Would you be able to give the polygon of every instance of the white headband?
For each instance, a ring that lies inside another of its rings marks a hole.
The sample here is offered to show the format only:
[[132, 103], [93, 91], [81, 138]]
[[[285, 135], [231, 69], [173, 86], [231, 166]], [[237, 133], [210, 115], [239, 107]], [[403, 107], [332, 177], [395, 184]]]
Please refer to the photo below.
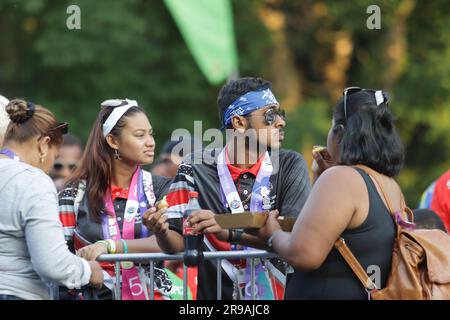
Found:
[[382, 103], [384, 102], [384, 98], [381, 90], [379, 90], [375, 92], [375, 96], [377, 105], [378, 106]]
[[115, 107], [111, 114], [110, 114], [102, 126], [103, 130], [103, 134], [105, 138], [109, 134], [120, 119], [124, 114], [127, 111], [132, 107], [137, 107], [138, 105], [137, 101], [133, 100], [125, 99], [124, 100], [118, 99], [110, 99], [112, 100], [107, 100], [101, 103], [101, 107]]

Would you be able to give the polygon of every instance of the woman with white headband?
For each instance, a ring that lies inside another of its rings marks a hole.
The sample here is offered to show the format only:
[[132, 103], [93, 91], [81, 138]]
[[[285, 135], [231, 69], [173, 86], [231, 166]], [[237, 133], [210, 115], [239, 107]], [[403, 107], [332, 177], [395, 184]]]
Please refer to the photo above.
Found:
[[[393, 217], [406, 225], [410, 224], [397, 214], [404, 206], [403, 194], [393, 177], [398, 175], [402, 167], [404, 156], [403, 146], [395, 128], [394, 118], [388, 106], [388, 97], [380, 90], [374, 90], [352, 87], [344, 90], [343, 97], [335, 106], [331, 127], [328, 134], [327, 147], [320, 150], [313, 150], [314, 163], [313, 168], [315, 183], [307, 200], [298, 217], [291, 233], [283, 232], [276, 219], [277, 214], [272, 212], [263, 228], [259, 230], [260, 237], [268, 242], [276, 252], [296, 269], [288, 283], [285, 299], [370, 299], [372, 291], [385, 287], [391, 269], [392, 251], [396, 234], [396, 229]], [[357, 262], [364, 269], [361, 273], [355, 274]], [[357, 261], [349, 258], [348, 249], [352, 252]], [[372, 278], [369, 287], [363, 276]], [[364, 279], [364, 286], [359, 279]]]
[[[100, 254], [161, 252], [166, 240], [174, 236], [181, 241], [179, 248], [172, 247], [172, 251], [183, 251], [182, 239], [179, 234], [171, 230], [159, 202], [167, 192], [171, 181], [167, 178], [155, 176], [141, 168], [141, 165], [151, 164], [154, 160], [155, 144], [152, 127], [142, 108], [134, 100], [122, 99], [104, 101], [101, 105], [101, 109], [92, 129], [79, 167], [75, 172], [66, 189], [60, 193], [60, 218], [64, 226], [66, 239], [71, 249], [77, 251], [78, 255], [89, 260], [95, 260]], [[69, 292], [69, 298], [84, 293], [84, 298], [102, 299], [143, 300], [150, 298], [146, 266], [137, 266], [130, 262], [121, 262], [121, 276], [122, 282], [120, 295], [113, 295], [112, 290], [115, 280], [113, 264], [106, 263], [102, 264], [105, 271], [105, 280], [103, 289], [93, 292], [94, 296], [87, 296], [88, 292]], [[171, 282], [164, 270], [155, 268], [155, 299], [170, 299]]]

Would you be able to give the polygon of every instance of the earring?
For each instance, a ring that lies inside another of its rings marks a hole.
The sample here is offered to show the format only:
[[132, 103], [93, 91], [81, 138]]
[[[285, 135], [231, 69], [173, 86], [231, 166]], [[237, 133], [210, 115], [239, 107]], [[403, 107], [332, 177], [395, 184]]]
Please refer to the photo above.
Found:
[[41, 164], [44, 163], [45, 157], [42, 155], [41, 154], [39, 159]]
[[114, 159], [117, 160], [122, 160], [122, 159], [118, 151], [118, 149], [113, 149], [115, 150], [114, 153]]

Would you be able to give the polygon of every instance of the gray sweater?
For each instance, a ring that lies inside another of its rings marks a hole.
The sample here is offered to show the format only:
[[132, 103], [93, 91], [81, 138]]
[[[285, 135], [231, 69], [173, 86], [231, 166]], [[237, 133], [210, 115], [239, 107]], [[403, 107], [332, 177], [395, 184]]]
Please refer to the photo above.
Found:
[[91, 272], [89, 265], [86, 260], [77, 257], [68, 250], [59, 218], [58, 203], [56, 189], [51, 179], [42, 171], [27, 164], [8, 159], [0, 158], [0, 294], [13, 295], [25, 299], [49, 299], [46, 283], [56, 283], [72, 288], [77, 288], [87, 284], [90, 278]]

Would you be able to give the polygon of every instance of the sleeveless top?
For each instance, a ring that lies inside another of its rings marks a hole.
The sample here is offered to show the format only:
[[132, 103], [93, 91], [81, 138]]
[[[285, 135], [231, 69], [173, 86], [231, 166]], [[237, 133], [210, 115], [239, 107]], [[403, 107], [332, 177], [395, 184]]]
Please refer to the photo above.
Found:
[[[382, 288], [386, 286], [386, 282], [391, 268], [391, 259], [396, 233], [395, 224], [388, 210], [384, 204], [370, 176], [360, 169], [355, 168], [362, 176], [368, 189], [369, 199], [369, 211], [366, 219], [361, 225], [354, 229], [347, 229], [341, 235], [345, 240], [348, 246], [368, 274]], [[308, 272], [295, 271], [288, 281], [286, 290], [285, 299], [342, 299], [349, 300], [368, 299], [368, 294], [354, 273], [337, 250], [333, 248], [322, 265], [316, 270]], [[329, 212], [332, 214], [332, 207]]]

